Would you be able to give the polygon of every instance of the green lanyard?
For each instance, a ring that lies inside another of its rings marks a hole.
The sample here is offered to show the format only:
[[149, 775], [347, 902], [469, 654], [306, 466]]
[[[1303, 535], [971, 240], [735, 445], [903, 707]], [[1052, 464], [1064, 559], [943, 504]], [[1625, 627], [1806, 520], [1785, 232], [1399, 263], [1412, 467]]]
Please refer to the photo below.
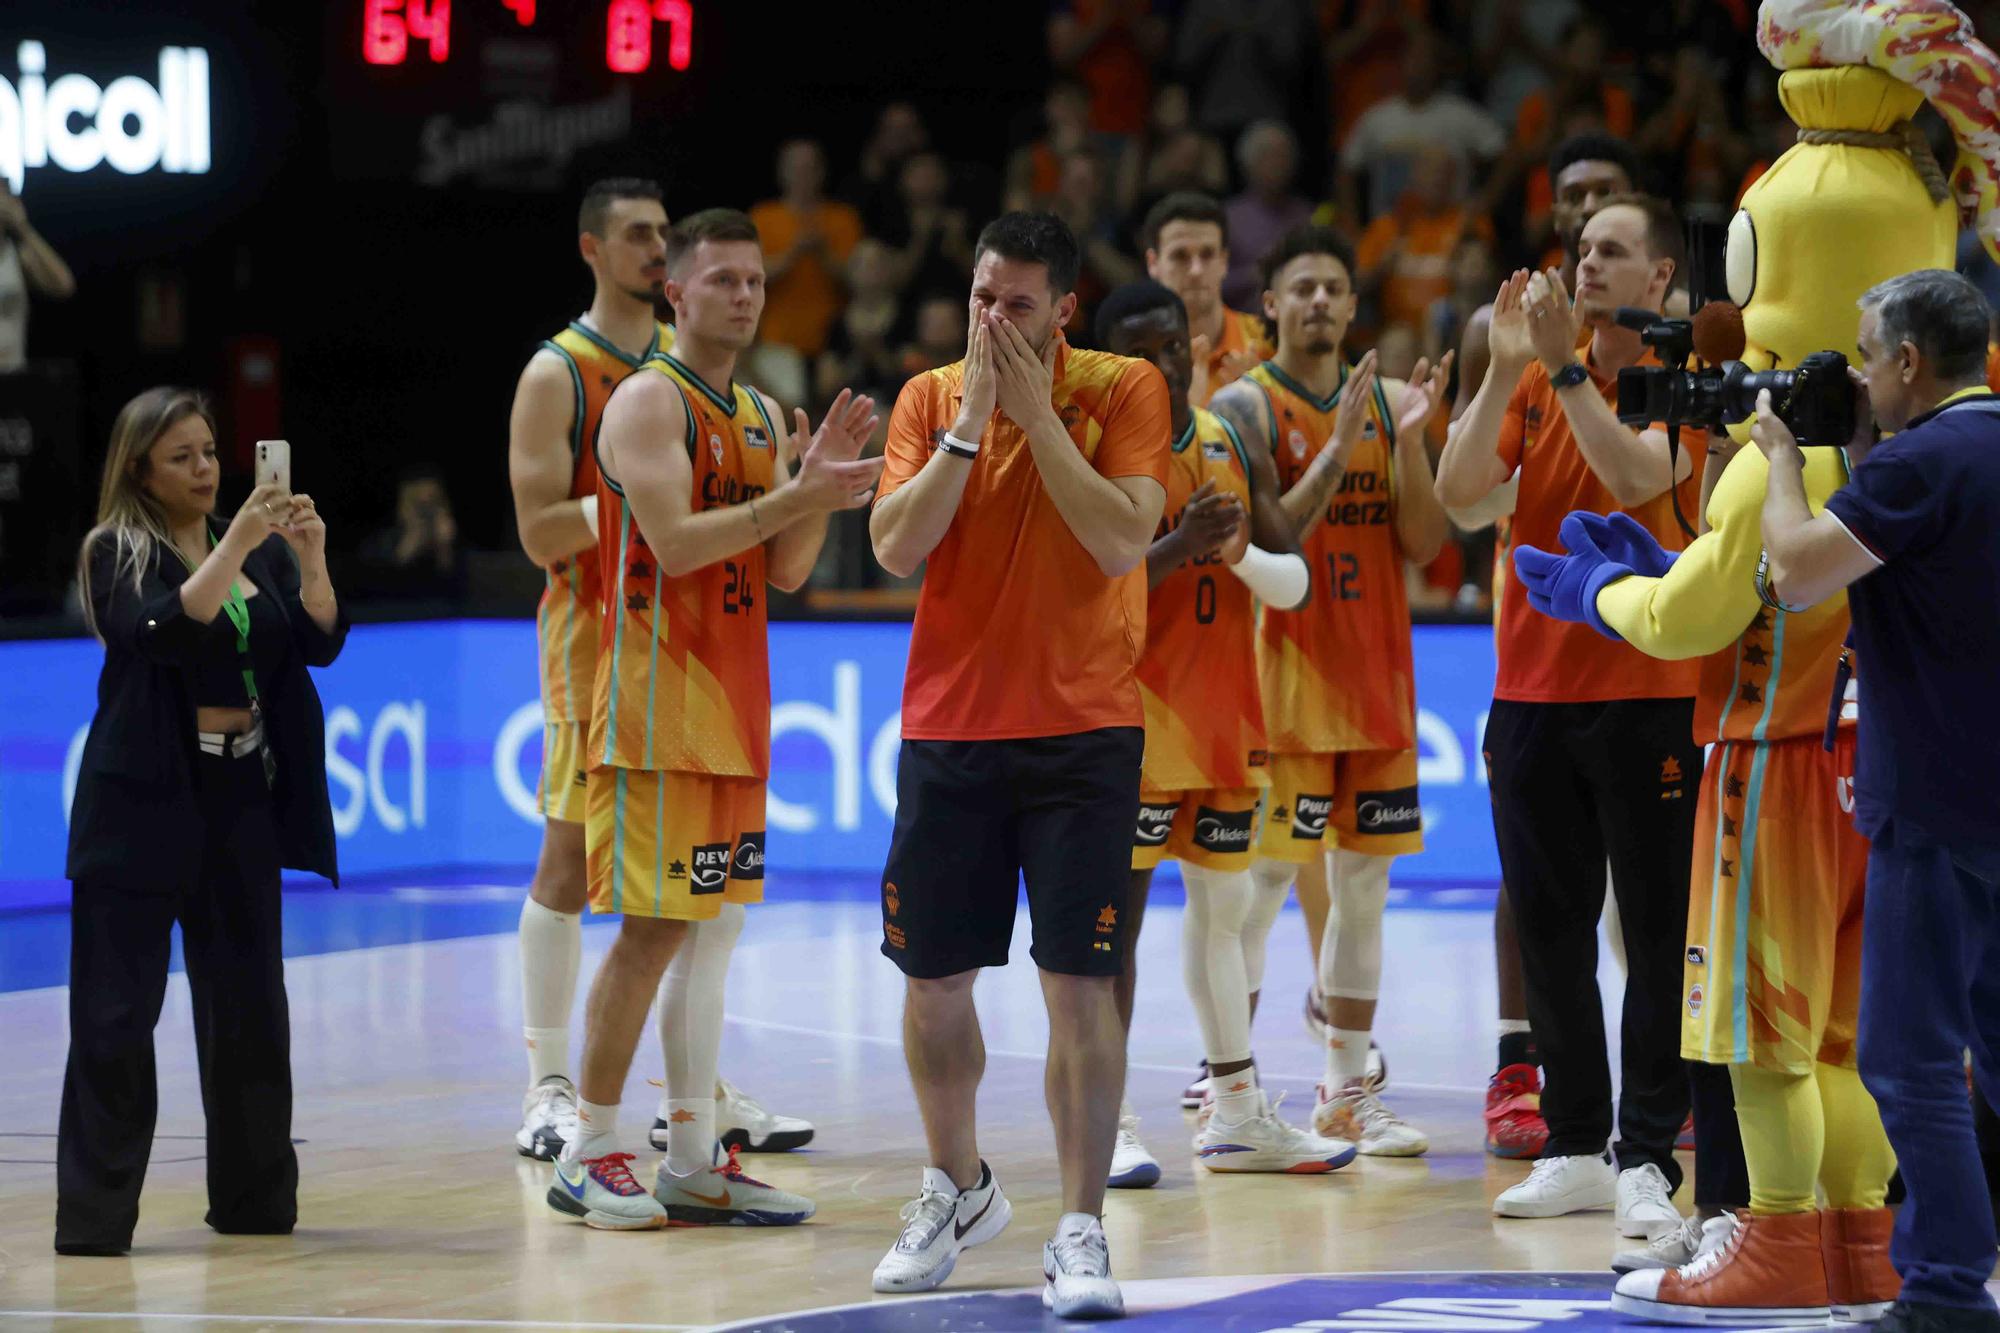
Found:
[[[251, 660], [249, 642], [251, 621], [245, 598], [232, 580], [222, 608], [235, 629], [237, 650], [241, 659], [242, 675], [248, 701], [253, 715], [261, 712], [258, 688]], [[183, 562], [192, 574], [197, 567], [182, 554]], [[209, 544], [212, 551], [216, 543], [212, 530]]]

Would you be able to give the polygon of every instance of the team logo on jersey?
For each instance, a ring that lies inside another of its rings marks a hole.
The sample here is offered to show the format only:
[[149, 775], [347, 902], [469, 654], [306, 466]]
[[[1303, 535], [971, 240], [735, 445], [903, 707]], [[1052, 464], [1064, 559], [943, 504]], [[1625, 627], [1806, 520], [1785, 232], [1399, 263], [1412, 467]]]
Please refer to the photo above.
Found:
[[1692, 945], [1687, 948], [1686, 955], [1686, 960], [1689, 965], [1695, 967], [1706, 967], [1706, 952], [1704, 946]]
[[1251, 768], [1264, 768], [1268, 766], [1269, 758], [1269, 752], [1265, 749], [1253, 749], [1248, 752], [1247, 761], [1247, 766]]
[[1702, 1011], [1705, 996], [1703, 987], [1698, 983], [1690, 988], [1687, 996], [1686, 1003], [1690, 1016], [1698, 1018]]
[[1299, 794], [1292, 817], [1292, 834], [1295, 839], [1318, 840], [1323, 838], [1334, 804], [1332, 795], [1319, 796], [1306, 794]]
[[723, 440], [719, 433], [711, 433], [710, 439], [711, 453], [716, 466], [721, 466], [723, 459]]
[[1060, 409], [1059, 416], [1065, 429], [1072, 431], [1082, 419], [1083, 415], [1082, 409], [1074, 403], [1067, 403]]
[[736, 845], [729, 872], [730, 879], [742, 881], [761, 881], [764, 877], [764, 833], [760, 831], [741, 835]]
[[1227, 445], [1218, 441], [1203, 441], [1203, 456], [1208, 459], [1215, 460], [1225, 460], [1230, 456], [1230, 451]]
[[1139, 808], [1134, 845], [1144, 847], [1165, 846], [1179, 807], [1175, 804], [1150, 804], [1142, 803]]
[[1202, 806], [1198, 807], [1193, 841], [1196, 847], [1214, 853], [1230, 853], [1248, 850], [1253, 841], [1254, 810], [1232, 812], [1220, 811]]
[[1377, 426], [1372, 418], [1364, 423], [1361, 436], [1362, 440], [1372, 440], [1378, 437]]
[[684, 880], [688, 878], [688, 872], [686, 864], [678, 859], [673, 859], [667, 867], [667, 878], [674, 880]]
[[745, 447], [749, 449], [769, 449], [769, 436], [763, 428], [758, 426], [746, 426], [743, 432]]
[[691, 892], [695, 894], [716, 894], [724, 891], [732, 860], [732, 847], [729, 842], [695, 846], [692, 850]]
[[1297, 461], [1303, 462], [1309, 447], [1309, 442], [1305, 434], [1301, 431], [1294, 429], [1289, 433], [1288, 442], [1293, 458]]
[[1386, 791], [1363, 791], [1356, 794], [1355, 816], [1357, 831], [1367, 834], [1406, 834], [1422, 831], [1422, 811], [1416, 786]]

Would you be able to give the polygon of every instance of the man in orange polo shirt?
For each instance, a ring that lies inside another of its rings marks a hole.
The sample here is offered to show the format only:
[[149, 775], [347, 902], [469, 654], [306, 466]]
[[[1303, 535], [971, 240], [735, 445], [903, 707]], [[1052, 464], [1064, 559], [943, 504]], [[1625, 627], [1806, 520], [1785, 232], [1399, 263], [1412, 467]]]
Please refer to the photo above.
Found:
[[1074, 313], [1081, 250], [1065, 223], [1049, 213], [1008, 213], [989, 225], [976, 242], [967, 358], [910, 381], [894, 407], [871, 536], [878, 561], [898, 577], [926, 566], [906, 671], [895, 829], [882, 884], [884, 953], [906, 973], [905, 1050], [931, 1153], [918, 1199], [904, 1210], [906, 1226], [873, 1275], [876, 1291], [923, 1292], [944, 1282], [962, 1249], [999, 1235], [1012, 1211], [976, 1147], [974, 1103], [985, 1060], [972, 989], [980, 968], [1006, 964], [1020, 880], [1024, 877], [1050, 1027], [1047, 1086], [1062, 1181], [1063, 1214], [1044, 1252], [1045, 1304], [1060, 1317], [1122, 1314], [1100, 1219], [1124, 1079], [1124, 1041], [1113, 986], [1124, 961], [1129, 850], [1139, 806], [1144, 714], [1135, 672], [1145, 638], [1145, 556], [1164, 506], [1171, 453], [1169, 396], [1161, 373], [1146, 361], [1069, 348], [1059, 331]]
[[[1681, 968], [1701, 752], [1691, 733], [1697, 662], [1660, 662], [1582, 626], [1556, 623], [1533, 612], [1521, 581], [1507, 580], [1497, 641], [1498, 676], [1484, 741], [1504, 880], [1516, 917], [1531, 1021], [1547, 1081], [1541, 1104], [1549, 1140], [1529, 1179], [1502, 1193], [1493, 1207], [1502, 1216], [1540, 1217], [1616, 1206], [1620, 1233], [1651, 1239], [1681, 1225], [1669, 1197], [1682, 1178], [1672, 1148], [1689, 1106], [1688, 1080], [1679, 1053]], [[1618, 422], [1613, 405], [1618, 370], [1655, 361], [1638, 336], [1612, 319], [1620, 305], [1660, 311], [1679, 258], [1680, 232], [1670, 207], [1650, 198], [1628, 195], [1608, 199], [1583, 227], [1573, 308], [1558, 273], [1517, 273], [1502, 286], [1492, 317], [1490, 374], [1453, 431], [1440, 465], [1437, 495], [1449, 509], [1473, 506], [1519, 474], [1512, 541], [1558, 548], [1557, 527], [1570, 510], [1630, 512], [1670, 550], [1687, 545], [1675, 511], [1692, 516], [1698, 494], [1691, 461], [1705, 446], [1700, 431], [1685, 431], [1676, 455], [1658, 426], [1638, 433]], [[1620, 914], [1628, 968], [1621, 1042], [1623, 1100], [1618, 1114], [1617, 1171], [1603, 1157], [1613, 1126], [1611, 1087], [1595, 967], [1608, 857]], [[1580, 360], [1576, 349], [1585, 326], [1592, 334]]]

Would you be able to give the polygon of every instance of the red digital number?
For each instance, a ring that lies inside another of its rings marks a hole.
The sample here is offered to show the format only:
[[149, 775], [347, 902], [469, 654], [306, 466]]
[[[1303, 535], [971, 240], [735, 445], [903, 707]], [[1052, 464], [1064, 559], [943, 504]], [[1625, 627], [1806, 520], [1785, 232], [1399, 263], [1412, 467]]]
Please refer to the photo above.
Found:
[[378, 65], [396, 65], [405, 62], [411, 37], [428, 44], [431, 62], [443, 63], [449, 54], [450, 0], [364, 0], [363, 55], [365, 62]]
[[525, 27], [533, 26], [536, 14], [536, 0], [501, 0], [502, 7], [514, 13], [520, 26]]
[[653, 50], [652, 28], [655, 22], [667, 24], [667, 64], [676, 71], [686, 71], [691, 61], [692, 4], [687, 0], [612, 0], [607, 13], [606, 44], [606, 65], [612, 72], [632, 74], [645, 72], [651, 66]]

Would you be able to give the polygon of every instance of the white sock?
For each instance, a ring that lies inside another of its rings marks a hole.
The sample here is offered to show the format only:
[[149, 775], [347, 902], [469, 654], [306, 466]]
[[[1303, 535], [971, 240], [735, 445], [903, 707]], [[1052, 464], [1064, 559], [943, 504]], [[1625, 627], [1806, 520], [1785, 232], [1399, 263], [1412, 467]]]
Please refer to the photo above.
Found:
[[1217, 1076], [1215, 1081], [1216, 1101], [1215, 1115], [1228, 1123], [1239, 1123], [1255, 1116], [1261, 1111], [1261, 1093], [1256, 1068], [1252, 1066], [1231, 1074]]
[[[659, 993], [658, 1024], [666, 1076], [659, 1118], [670, 1120], [670, 1141], [679, 1142], [671, 1113], [676, 1106], [703, 1107], [712, 1138], [727, 971], [746, 913], [743, 904], [724, 903], [716, 920], [696, 922], [663, 977]], [[702, 1145], [698, 1165], [682, 1167], [687, 1148], [672, 1169], [683, 1173], [712, 1163], [712, 1146]]]
[[529, 897], [523, 901], [518, 932], [525, 1037], [532, 1085], [554, 1075], [569, 1076], [569, 1029], [579, 966], [581, 942], [580, 916], [554, 911]]
[[716, 1131], [715, 1126], [715, 1102], [713, 1098], [673, 1099], [668, 1101], [668, 1170], [677, 1175], [686, 1176], [712, 1166], [715, 1160]]
[[1127, 1120], [1137, 1120], [1137, 1116], [1129, 1101], [1129, 1097], [1121, 1097], [1120, 1110], [1121, 1122]]
[[564, 1161], [573, 1163], [580, 1160], [599, 1157], [616, 1150], [615, 1127], [619, 1104], [600, 1104], [578, 1099], [578, 1132], [566, 1145], [563, 1154]]
[[1329, 1092], [1337, 1092], [1351, 1083], [1365, 1077], [1370, 1043], [1370, 1032], [1330, 1028], [1325, 1060], [1325, 1081]]

